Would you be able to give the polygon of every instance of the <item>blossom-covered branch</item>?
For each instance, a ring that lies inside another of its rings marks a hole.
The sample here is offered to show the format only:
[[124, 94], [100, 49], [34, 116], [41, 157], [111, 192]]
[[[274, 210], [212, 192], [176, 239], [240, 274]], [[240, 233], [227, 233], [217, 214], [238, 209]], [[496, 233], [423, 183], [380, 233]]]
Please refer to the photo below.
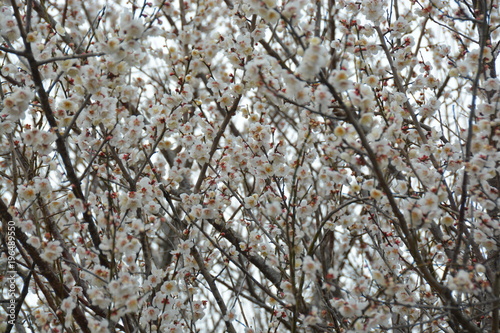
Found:
[[500, 15], [495, 1], [284, 0], [110, 1], [76, 1], [0, 0], [0, 189], [2, 301], [0, 331], [67, 332], [437, 332], [496, 332], [499, 328], [500, 292], [499, 154], [500, 128], [500, 86], [496, 67], [500, 44]]

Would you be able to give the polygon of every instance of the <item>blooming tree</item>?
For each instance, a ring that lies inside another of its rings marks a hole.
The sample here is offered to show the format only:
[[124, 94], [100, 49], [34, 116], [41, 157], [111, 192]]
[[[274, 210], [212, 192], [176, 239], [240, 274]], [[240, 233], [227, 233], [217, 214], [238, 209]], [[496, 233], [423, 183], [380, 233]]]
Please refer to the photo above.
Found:
[[2, 332], [290, 332], [498, 332], [500, 301], [499, 143], [500, 137], [500, 82], [495, 71], [499, 44], [500, 13], [497, 0], [361, 0], [189, 0], [183, 1], [91, 0], [0, 0], [0, 214], [2, 222], [2, 292], [0, 313]]

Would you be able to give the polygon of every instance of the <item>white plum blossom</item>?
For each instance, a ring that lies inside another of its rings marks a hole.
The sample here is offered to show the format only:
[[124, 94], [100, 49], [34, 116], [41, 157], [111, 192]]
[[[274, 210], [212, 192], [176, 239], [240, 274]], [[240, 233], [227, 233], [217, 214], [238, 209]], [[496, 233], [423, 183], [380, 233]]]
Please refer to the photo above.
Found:
[[298, 75], [302, 78], [306, 80], [311, 80], [317, 75], [321, 68], [325, 66], [327, 62], [328, 57], [326, 51], [319, 38], [315, 37], [309, 41], [309, 45], [304, 54], [300, 65], [297, 70]]
[[0, 9], [0, 29], [2, 38], [8, 41], [14, 41], [20, 37], [20, 31], [15, 18], [13, 10], [7, 6], [2, 6]]
[[24, 88], [16, 88], [11, 94], [4, 97], [2, 103], [3, 109], [1, 113], [6, 116], [9, 116], [12, 121], [16, 121], [25, 117], [25, 111], [29, 108], [30, 102], [33, 98], [33, 94], [31, 90]]
[[62, 247], [60, 245], [62, 244], [58, 241], [51, 241], [47, 243], [43, 249], [43, 252], [41, 256], [43, 259], [49, 262], [53, 262], [59, 258], [63, 251]]
[[367, 0], [362, 3], [361, 9], [367, 20], [374, 22], [376, 24], [378, 24], [382, 17], [384, 12], [384, 6], [385, 2], [382, 0]]

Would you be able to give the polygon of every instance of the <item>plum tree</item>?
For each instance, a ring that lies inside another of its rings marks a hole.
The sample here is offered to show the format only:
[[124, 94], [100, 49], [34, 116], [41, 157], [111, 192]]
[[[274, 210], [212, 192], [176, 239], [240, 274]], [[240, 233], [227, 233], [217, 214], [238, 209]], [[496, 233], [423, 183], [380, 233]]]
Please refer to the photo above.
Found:
[[0, 0], [0, 205], [2, 249], [1, 331], [42, 332], [498, 332], [500, 319], [499, 192], [500, 86], [496, 71], [499, 42], [500, 12], [496, 0], [396, 0], [189, 0], [181, 1], [93, 0]]

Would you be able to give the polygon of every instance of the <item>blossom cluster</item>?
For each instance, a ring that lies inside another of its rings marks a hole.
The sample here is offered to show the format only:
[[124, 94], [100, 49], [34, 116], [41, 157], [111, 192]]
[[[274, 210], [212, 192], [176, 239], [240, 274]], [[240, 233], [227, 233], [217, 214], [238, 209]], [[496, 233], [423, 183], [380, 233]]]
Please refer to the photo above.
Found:
[[500, 81], [496, 76], [500, 16], [494, 8], [426, 0], [403, 3], [380, 0], [355, 1], [251, 0], [152, 1], [141, 4], [122, 1], [64, 2], [0, 1], [0, 215], [4, 224], [14, 221], [20, 278], [29, 286], [17, 323], [41, 332], [194, 332], [198, 331], [257, 332], [383, 332], [403, 328], [408, 330], [481, 332], [494, 329], [498, 302], [499, 202]]

